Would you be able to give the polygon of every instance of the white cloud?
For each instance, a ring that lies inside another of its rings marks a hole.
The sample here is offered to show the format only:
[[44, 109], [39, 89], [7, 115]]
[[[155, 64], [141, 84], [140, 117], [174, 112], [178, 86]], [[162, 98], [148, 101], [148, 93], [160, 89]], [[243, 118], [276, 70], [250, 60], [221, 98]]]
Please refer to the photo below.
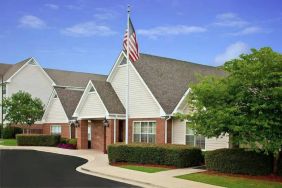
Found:
[[216, 56], [214, 61], [215, 65], [221, 65], [225, 63], [227, 61], [238, 57], [240, 54], [245, 53], [249, 51], [249, 48], [247, 44], [243, 42], [238, 41], [238, 42], [232, 44], [227, 47], [224, 52]]
[[103, 25], [98, 25], [94, 22], [87, 22], [83, 23], [77, 24], [76, 25], [66, 28], [63, 31], [62, 29], [62, 33], [69, 36], [79, 37], [83, 37], [100, 36], [108, 36], [116, 34], [117, 33], [107, 26]]
[[59, 6], [55, 4], [48, 4], [50, 3], [44, 5], [44, 6], [53, 10], [58, 10], [59, 8]]
[[96, 19], [103, 20], [108, 20], [116, 18], [118, 15], [119, 14], [115, 11], [109, 9], [101, 8], [97, 8], [95, 9], [97, 13], [94, 14], [94, 16]]
[[164, 26], [156, 27], [149, 29], [141, 29], [137, 30], [138, 34], [152, 38], [156, 38], [160, 36], [175, 35], [189, 34], [194, 33], [198, 33], [205, 32], [206, 30], [206, 28], [197, 26], [175, 25], [177, 26]]
[[242, 30], [237, 32], [231, 33], [230, 34], [235, 36], [246, 35], [258, 33], [261, 33], [265, 31], [262, 29], [262, 28], [254, 26], [250, 27], [247, 27], [243, 29]]
[[233, 13], [222, 13], [224, 14], [220, 14], [216, 16], [216, 20], [214, 24], [214, 25], [228, 27], [238, 27], [240, 28], [248, 25], [250, 23], [242, 19], [237, 15]]
[[46, 23], [41, 19], [35, 16], [31, 15], [26, 15], [22, 17], [19, 20], [19, 26], [22, 27], [37, 29], [41, 29], [46, 27]]

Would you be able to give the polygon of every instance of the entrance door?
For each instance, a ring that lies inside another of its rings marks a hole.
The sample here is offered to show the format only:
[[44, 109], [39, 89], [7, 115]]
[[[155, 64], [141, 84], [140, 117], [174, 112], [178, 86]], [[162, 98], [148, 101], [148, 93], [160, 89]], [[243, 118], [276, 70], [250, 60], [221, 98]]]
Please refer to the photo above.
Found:
[[76, 133], [75, 135], [75, 133], [76, 129], [75, 131], [75, 126], [71, 125], [70, 127], [71, 131], [71, 135], [70, 136], [72, 139], [75, 138]]
[[125, 136], [125, 120], [119, 120], [118, 133], [118, 142], [124, 142]]

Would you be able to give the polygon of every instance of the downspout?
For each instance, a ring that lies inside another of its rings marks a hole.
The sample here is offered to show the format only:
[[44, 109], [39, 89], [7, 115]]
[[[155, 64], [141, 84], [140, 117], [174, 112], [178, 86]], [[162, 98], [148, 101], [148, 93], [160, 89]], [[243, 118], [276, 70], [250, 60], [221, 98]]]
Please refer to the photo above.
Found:
[[170, 115], [166, 117], [165, 120], [165, 144], [167, 144], [167, 121], [171, 119], [171, 115]]

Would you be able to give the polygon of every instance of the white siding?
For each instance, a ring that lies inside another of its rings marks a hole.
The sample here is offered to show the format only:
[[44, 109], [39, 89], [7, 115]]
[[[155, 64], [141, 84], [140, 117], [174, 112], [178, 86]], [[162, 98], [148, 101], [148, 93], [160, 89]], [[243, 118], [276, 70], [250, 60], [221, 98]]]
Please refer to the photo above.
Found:
[[68, 119], [66, 115], [62, 105], [59, 99], [54, 97], [48, 106], [48, 107], [45, 118], [45, 122], [48, 123], [68, 123]]
[[21, 90], [27, 92], [29, 92], [33, 97], [37, 97], [41, 99], [45, 105], [46, 105], [53, 89], [52, 87], [52, 83], [45, 74], [41, 71], [39, 66], [29, 65], [27, 65], [19, 72], [14, 76], [9, 84], [7, 84], [7, 91], [8, 96], [11, 96], [12, 94], [17, 92]]
[[185, 127], [186, 123], [183, 121], [177, 120], [173, 120], [173, 128], [172, 126], [173, 131], [171, 132], [173, 132], [173, 136], [172, 136], [173, 138], [172, 143], [175, 144], [185, 144], [185, 139], [186, 125]]
[[[186, 142], [186, 122], [184, 121], [177, 120], [173, 120], [173, 132], [172, 130], [173, 136], [172, 136], [173, 138], [172, 143], [175, 144], [185, 144]], [[223, 137], [215, 138], [216, 137], [210, 138], [205, 138], [205, 150], [213, 150], [223, 148], [228, 148], [229, 146], [229, 137], [227, 136], [221, 136]]]
[[[160, 115], [160, 110], [161, 110], [158, 105], [141, 80], [131, 65], [130, 68], [130, 91], [129, 96], [130, 94], [129, 101], [129, 116], [132, 118], [142, 118], [159, 117]], [[127, 70], [126, 66], [118, 66], [111, 82], [112, 85], [114, 89], [121, 101], [124, 106], [126, 105], [125, 97], [126, 93], [127, 75]]]
[[85, 100], [80, 108], [78, 115], [79, 118], [88, 117], [105, 117], [106, 113], [106, 111], [102, 103], [97, 94], [98, 93], [89, 93]]
[[206, 138], [205, 143], [206, 141], [206, 149], [207, 151], [212, 150], [223, 148], [228, 148], [229, 146], [229, 137], [227, 136], [222, 136], [224, 137], [214, 138], [216, 137], [212, 138]]

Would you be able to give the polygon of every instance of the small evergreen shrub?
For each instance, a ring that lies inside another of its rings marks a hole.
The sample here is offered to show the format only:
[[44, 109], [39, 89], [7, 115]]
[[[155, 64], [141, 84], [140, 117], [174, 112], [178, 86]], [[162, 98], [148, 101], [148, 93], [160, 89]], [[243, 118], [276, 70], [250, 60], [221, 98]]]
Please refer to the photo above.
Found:
[[18, 127], [11, 126], [7, 126], [3, 128], [1, 132], [3, 137], [3, 139], [11, 139], [15, 138], [16, 134], [20, 134], [22, 133], [22, 129]]
[[201, 149], [197, 148], [193, 148], [188, 146], [182, 145], [175, 145], [145, 144], [113, 144], [108, 146], [108, 156], [110, 163], [123, 162], [142, 164], [152, 164], [161, 165], [174, 166], [180, 168], [195, 166], [200, 165], [203, 158], [202, 154]]
[[60, 135], [34, 135], [36, 134], [31, 135], [19, 134], [17, 136], [16, 134], [17, 145], [22, 146], [56, 146], [59, 144], [60, 140]]
[[262, 153], [258, 153], [254, 151], [250, 151], [242, 149], [217, 149], [219, 150], [210, 151], [205, 154], [205, 162], [207, 169], [221, 172], [226, 173], [242, 174], [253, 175], [267, 175], [272, 173], [273, 167], [272, 168], [273, 163], [273, 159], [272, 155], [266, 155]]

